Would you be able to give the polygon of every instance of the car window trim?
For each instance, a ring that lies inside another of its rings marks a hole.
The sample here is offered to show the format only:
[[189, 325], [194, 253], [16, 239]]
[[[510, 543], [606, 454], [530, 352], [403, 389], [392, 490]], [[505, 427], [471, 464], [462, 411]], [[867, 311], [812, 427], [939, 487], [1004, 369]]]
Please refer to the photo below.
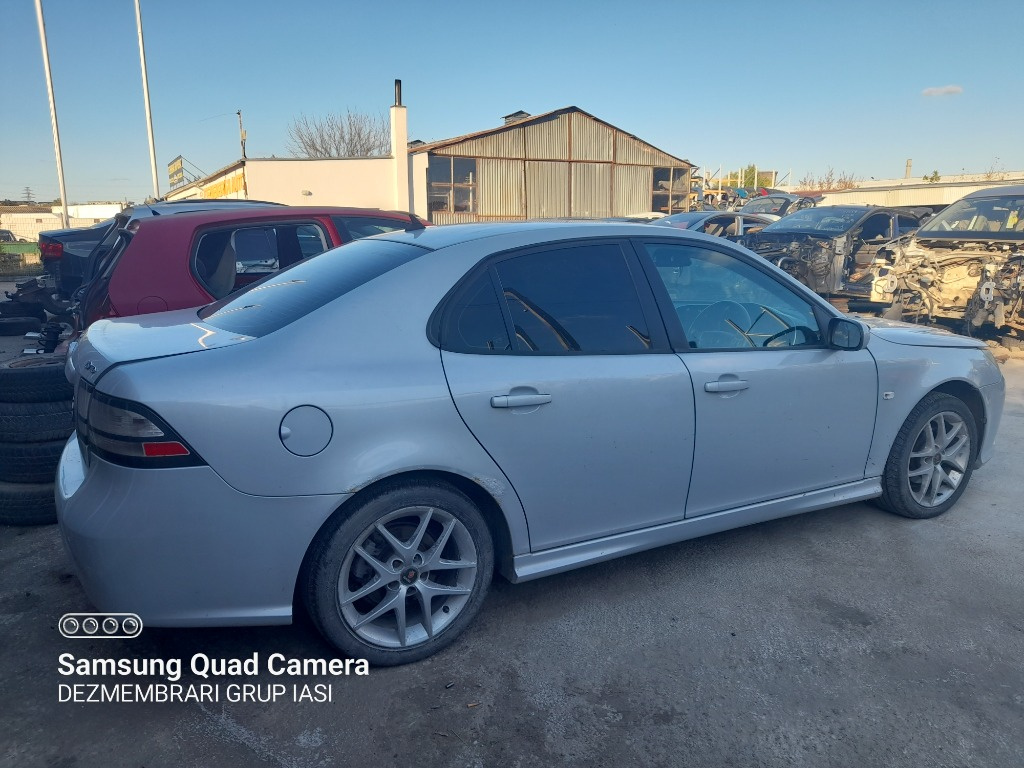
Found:
[[[241, 229], [274, 227], [279, 226], [299, 226], [310, 224], [319, 228], [323, 237], [323, 241], [327, 246], [325, 251], [339, 246], [333, 245], [330, 231], [324, 222], [314, 217], [305, 217], [293, 219], [247, 220], [243, 222], [229, 223], [219, 223], [206, 227], [198, 228], [193, 234], [192, 242], [189, 251], [189, 272], [201, 289], [210, 294], [210, 290], [199, 276], [196, 269], [196, 262], [200, 242], [205, 235], [226, 231], [235, 231]], [[271, 275], [282, 270], [279, 269], [264, 273], [250, 273], [261, 277]]]
[[[616, 237], [593, 237], [547, 242], [518, 247], [488, 255], [465, 274], [437, 305], [427, 324], [427, 336], [432, 345], [442, 350], [462, 354], [472, 354], [535, 357], [595, 357], [646, 354], [671, 354], [673, 350], [660, 312], [630, 238]], [[651, 348], [642, 350], [621, 352], [547, 352], [515, 349], [514, 324], [506, 301], [501, 293], [500, 281], [496, 272], [497, 265], [506, 260], [548, 251], [596, 245], [616, 244], [623, 257], [650, 336]], [[483, 271], [487, 271], [497, 296], [512, 350], [457, 350], [445, 347], [441, 334], [449, 321], [449, 313]]]
[[[817, 294], [799, 284], [799, 290], [767, 268], [768, 262], [755, 255], [753, 259], [742, 252], [719, 246], [719, 243], [673, 238], [644, 236], [631, 238], [634, 242], [634, 250], [641, 266], [651, 286], [673, 350], [680, 354], [699, 354], [729, 352], [764, 352], [800, 349], [829, 349], [824, 339], [829, 318], [843, 316], [834, 307]], [[744, 262], [806, 301], [810, 307], [819, 326], [818, 332], [822, 337], [821, 343], [813, 345], [787, 346], [780, 347], [718, 348], [700, 349], [690, 347], [683, 328], [667, 290], [655, 264], [643, 247], [644, 243], [653, 243], [697, 247], [719, 252]]]

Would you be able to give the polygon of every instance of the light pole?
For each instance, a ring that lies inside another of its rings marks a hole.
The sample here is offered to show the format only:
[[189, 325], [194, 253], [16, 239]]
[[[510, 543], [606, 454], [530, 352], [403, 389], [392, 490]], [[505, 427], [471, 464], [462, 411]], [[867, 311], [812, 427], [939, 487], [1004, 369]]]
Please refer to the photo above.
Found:
[[153, 129], [151, 113], [147, 71], [140, 6], [139, 0], [135, 0], [135, 7], [139, 44], [142, 79], [148, 135], [154, 198], [160, 198]]
[[45, 75], [47, 86], [58, 177], [62, 211], [62, 224], [64, 228], [69, 228], [69, 221], [60, 143], [57, 116], [54, 97], [43, 13], [41, 0], [35, 0], [36, 12], [40, 35]]

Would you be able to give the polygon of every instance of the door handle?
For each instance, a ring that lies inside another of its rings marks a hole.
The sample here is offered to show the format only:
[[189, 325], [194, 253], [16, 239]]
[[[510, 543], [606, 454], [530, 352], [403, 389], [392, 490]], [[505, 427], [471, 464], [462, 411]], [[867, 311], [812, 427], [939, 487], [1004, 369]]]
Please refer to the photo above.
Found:
[[496, 408], [509, 408], [535, 406], [546, 404], [552, 402], [552, 396], [549, 394], [518, 394], [510, 395], [492, 396], [490, 400], [491, 407]]
[[717, 393], [722, 392], [733, 392], [747, 389], [749, 385], [746, 380], [731, 379], [733, 380], [723, 380], [708, 382], [704, 383], [704, 390], [707, 392]]

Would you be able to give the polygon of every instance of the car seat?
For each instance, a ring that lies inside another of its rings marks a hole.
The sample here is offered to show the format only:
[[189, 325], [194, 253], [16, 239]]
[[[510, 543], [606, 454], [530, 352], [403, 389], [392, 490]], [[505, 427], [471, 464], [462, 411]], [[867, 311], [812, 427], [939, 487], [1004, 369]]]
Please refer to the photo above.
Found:
[[236, 264], [236, 255], [233, 243], [233, 234], [223, 249], [218, 261], [205, 276], [206, 285], [212, 296], [216, 299], [222, 298], [233, 291], [237, 273]]

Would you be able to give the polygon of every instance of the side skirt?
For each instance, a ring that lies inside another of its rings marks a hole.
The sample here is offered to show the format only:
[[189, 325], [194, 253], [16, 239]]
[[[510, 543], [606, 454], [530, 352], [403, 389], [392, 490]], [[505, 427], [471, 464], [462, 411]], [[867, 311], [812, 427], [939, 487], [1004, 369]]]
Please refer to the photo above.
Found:
[[766, 521], [877, 497], [881, 495], [880, 477], [873, 478], [751, 505], [588, 541], [517, 556], [513, 559], [513, 572], [509, 579], [516, 583], [559, 573], [665, 545]]

